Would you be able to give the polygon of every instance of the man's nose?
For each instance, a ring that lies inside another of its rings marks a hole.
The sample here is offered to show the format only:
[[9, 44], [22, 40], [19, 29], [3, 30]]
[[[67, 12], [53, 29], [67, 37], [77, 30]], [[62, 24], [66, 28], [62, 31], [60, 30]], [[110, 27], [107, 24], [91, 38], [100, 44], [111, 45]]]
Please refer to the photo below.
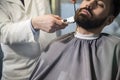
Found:
[[91, 9], [95, 9], [97, 5], [97, 1], [95, 0], [90, 0], [86, 5], [87, 8]]

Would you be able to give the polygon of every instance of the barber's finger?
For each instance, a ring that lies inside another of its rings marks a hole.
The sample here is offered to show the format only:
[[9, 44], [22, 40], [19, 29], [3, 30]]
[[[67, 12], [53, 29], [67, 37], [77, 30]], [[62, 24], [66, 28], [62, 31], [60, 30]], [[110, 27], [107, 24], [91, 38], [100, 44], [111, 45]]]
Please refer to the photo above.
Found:
[[55, 25], [56, 30], [64, 29], [68, 24], [63, 22], [60, 20], [58, 21], [56, 21], [56, 27]]
[[65, 22], [64, 22], [61, 20], [56, 20], [56, 24], [63, 26], [61, 25], [66, 26], [69, 24]]
[[57, 15], [53, 15], [53, 17], [57, 19], [62, 20], [62, 18], [61, 17]]
[[73, 4], [76, 3], [76, 0], [70, 0], [72, 4], [73, 2]]

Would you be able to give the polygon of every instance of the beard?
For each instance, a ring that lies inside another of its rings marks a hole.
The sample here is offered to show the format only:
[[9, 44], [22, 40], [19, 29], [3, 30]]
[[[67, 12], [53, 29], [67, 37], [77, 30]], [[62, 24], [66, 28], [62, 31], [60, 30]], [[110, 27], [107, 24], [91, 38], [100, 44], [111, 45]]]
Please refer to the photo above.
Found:
[[[82, 8], [77, 10], [74, 18], [75, 18], [75, 23], [76, 21], [77, 25], [85, 29], [95, 29], [101, 27], [104, 23], [107, 18], [107, 17], [101, 19], [95, 18], [93, 20], [92, 16], [93, 18], [93, 14], [90, 9], [86, 8]], [[91, 15], [91, 18], [88, 18], [86, 15], [79, 13], [84, 9], [88, 10]]]

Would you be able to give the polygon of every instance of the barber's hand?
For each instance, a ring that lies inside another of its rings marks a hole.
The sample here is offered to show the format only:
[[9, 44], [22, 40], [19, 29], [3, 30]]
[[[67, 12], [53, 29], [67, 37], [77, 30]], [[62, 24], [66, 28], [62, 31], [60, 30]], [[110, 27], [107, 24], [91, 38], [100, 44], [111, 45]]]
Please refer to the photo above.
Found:
[[46, 32], [51, 33], [61, 29], [65, 28], [68, 24], [64, 22], [62, 22], [62, 20], [59, 16], [55, 15], [42, 15], [44, 16], [39, 16], [32, 19], [32, 25], [35, 30], [42, 30]]

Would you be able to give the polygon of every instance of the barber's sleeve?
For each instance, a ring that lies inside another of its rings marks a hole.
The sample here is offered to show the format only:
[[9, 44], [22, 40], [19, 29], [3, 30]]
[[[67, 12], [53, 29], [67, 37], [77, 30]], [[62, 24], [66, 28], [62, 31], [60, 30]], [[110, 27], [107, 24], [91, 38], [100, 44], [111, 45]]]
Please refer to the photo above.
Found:
[[31, 20], [29, 20], [18, 22], [12, 22], [10, 18], [9, 19], [8, 15], [5, 14], [7, 13], [5, 13], [0, 10], [0, 19], [1, 17], [0, 22], [0, 41], [3, 43], [11, 44], [18, 43], [26, 43], [35, 42], [38, 40], [36, 38], [40, 35], [34, 35], [32, 30], [31, 29], [30, 25], [31, 27]]
[[30, 23], [30, 26], [32, 31], [34, 35], [39, 35], [39, 30], [35, 30], [33, 27], [32, 23]]

